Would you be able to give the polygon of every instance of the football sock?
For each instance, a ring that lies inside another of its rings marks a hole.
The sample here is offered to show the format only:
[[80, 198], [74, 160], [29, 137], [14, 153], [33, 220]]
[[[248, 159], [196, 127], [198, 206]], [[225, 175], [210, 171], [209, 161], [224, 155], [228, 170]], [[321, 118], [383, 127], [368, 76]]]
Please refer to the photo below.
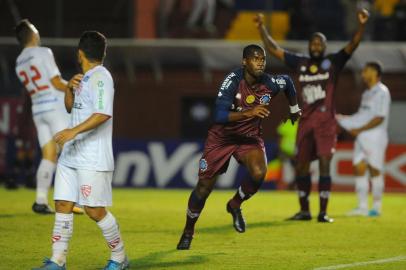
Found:
[[371, 179], [372, 185], [373, 205], [373, 209], [374, 209], [379, 212], [381, 212], [382, 204], [382, 198], [384, 190], [384, 178], [383, 174], [380, 174], [380, 175], [372, 177]]
[[242, 202], [247, 200], [255, 194], [259, 189], [262, 184], [263, 181], [258, 182], [251, 179], [242, 182], [240, 186], [234, 196], [229, 202], [230, 206], [233, 208], [240, 208]]
[[52, 256], [51, 260], [61, 266], [66, 263], [66, 258], [68, 247], [68, 243], [72, 235], [73, 231], [73, 214], [55, 213], [55, 221], [53, 230], [52, 241]]
[[96, 224], [99, 226], [108, 245], [111, 250], [111, 260], [121, 263], [125, 260], [125, 255], [124, 244], [120, 234], [119, 226], [114, 216], [109, 212], [107, 212], [106, 216]]
[[36, 195], [36, 203], [41, 204], [48, 204], [48, 191], [51, 185], [55, 168], [56, 167], [55, 163], [45, 159], [42, 159], [38, 168], [36, 175], [37, 182]]
[[369, 186], [368, 179], [368, 175], [367, 173], [362, 176], [356, 176], [355, 179], [355, 189], [357, 194], [358, 200], [358, 208], [363, 210], [367, 210], [368, 208], [368, 194]]
[[195, 223], [196, 223], [205, 204], [207, 198], [200, 198], [197, 194], [195, 190], [193, 190], [189, 198], [187, 211], [186, 220], [186, 224], [184, 230], [185, 233], [193, 234], [194, 232]]
[[326, 213], [327, 209], [328, 202], [330, 194], [331, 188], [331, 177], [329, 176], [320, 176], [319, 179], [319, 191], [320, 209], [320, 213]]
[[309, 197], [311, 189], [311, 179], [310, 175], [305, 175], [307, 176], [300, 176], [296, 177], [296, 181], [298, 188], [299, 201], [301, 209], [301, 211], [308, 212], [309, 212]]

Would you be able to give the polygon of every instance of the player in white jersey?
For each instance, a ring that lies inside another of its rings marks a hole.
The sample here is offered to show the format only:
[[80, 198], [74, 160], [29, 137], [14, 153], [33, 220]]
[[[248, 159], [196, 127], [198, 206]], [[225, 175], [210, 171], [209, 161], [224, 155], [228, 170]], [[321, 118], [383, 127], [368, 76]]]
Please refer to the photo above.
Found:
[[50, 214], [54, 211], [48, 206], [48, 191], [52, 183], [52, 180], [55, 169], [58, 149], [56, 144], [53, 139], [53, 135], [64, 129], [68, 126], [69, 117], [64, 105], [64, 93], [68, 88], [76, 83], [75, 81], [66, 82], [62, 78], [59, 70], [56, 64], [52, 51], [48, 48], [40, 46], [40, 36], [38, 30], [26, 19], [19, 22], [15, 29], [16, 38], [23, 49], [16, 61], [16, 72], [18, 77], [30, 95], [32, 102], [32, 107], [33, 119], [37, 130], [37, 134], [42, 153], [42, 158], [36, 174], [37, 185], [36, 194], [36, 200], [32, 207], [34, 212], [42, 214]]
[[[106, 38], [97, 31], [86, 31], [80, 38], [78, 49], [78, 60], [85, 75], [75, 74], [74, 78], [81, 81], [79, 86], [66, 92], [65, 99], [66, 108], [71, 115], [69, 128], [58, 133], [53, 137], [58, 144], [63, 145], [63, 149], [57, 165], [54, 196], [56, 212], [55, 221], [52, 237], [52, 258], [46, 261], [44, 265], [38, 269], [56, 270], [65, 268], [68, 243], [73, 231], [73, 216], [72, 212], [75, 202], [82, 204], [88, 216], [95, 221], [100, 228], [111, 250], [111, 257], [104, 269], [108, 270], [125, 269], [129, 267], [118, 225], [115, 218], [105, 207], [112, 206], [112, 189], [111, 185], [114, 166], [112, 147], [112, 128], [114, 89], [113, 80], [108, 70], [102, 65], [105, 56], [106, 46]], [[85, 269], [85, 266], [77, 268]]]
[[[355, 187], [358, 197], [358, 207], [349, 212], [348, 215], [376, 216], [380, 215], [382, 206], [382, 197], [384, 189], [384, 170], [385, 154], [388, 142], [388, 136], [387, 131], [388, 125], [389, 111], [391, 100], [390, 93], [387, 87], [381, 81], [382, 66], [377, 62], [368, 62], [365, 66], [362, 72], [362, 77], [368, 89], [363, 93], [360, 108], [356, 114], [349, 116], [338, 115], [337, 119], [340, 125], [356, 138], [355, 142], [353, 160], [355, 175]], [[369, 187], [368, 178], [368, 173], [372, 184], [373, 206], [368, 212], [368, 191]]]

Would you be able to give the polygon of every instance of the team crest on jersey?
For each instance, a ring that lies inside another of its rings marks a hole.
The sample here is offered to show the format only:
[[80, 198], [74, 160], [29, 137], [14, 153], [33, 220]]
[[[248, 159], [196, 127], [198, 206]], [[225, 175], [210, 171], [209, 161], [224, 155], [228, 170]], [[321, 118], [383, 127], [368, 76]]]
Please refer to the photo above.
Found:
[[324, 70], [328, 70], [331, 66], [331, 61], [329, 59], [325, 59], [321, 64], [321, 68]]
[[81, 189], [82, 196], [83, 195], [86, 199], [91, 193], [91, 186], [89, 185], [82, 185], [80, 189]]
[[246, 102], [249, 104], [253, 103], [255, 100], [255, 96], [253, 95], [248, 95], [246, 98]]
[[271, 98], [270, 94], [264, 94], [260, 99], [260, 104], [263, 105], [269, 105]]
[[314, 73], [312, 74], [317, 73], [318, 69], [317, 65], [311, 65], [309, 69], [311, 73]]
[[199, 169], [203, 172], [207, 170], [208, 166], [206, 159], [200, 159], [199, 164]]

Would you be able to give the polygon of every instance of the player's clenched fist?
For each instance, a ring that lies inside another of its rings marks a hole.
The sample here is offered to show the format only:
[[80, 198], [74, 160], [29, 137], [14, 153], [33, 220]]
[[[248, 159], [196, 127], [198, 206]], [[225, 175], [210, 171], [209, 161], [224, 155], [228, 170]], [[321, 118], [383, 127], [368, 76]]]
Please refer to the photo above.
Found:
[[73, 89], [74, 89], [78, 88], [81, 81], [83, 77], [83, 75], [81, 74], [76, 74], [76, 75], [72, 77], [70, 81], [68, 83], [68, 88], [72, 90]]
[[72, 129], [65, 129], [57, 133], [56, 134], [54, 137], [55, 142], [59, 145], [62, 146], [68, 141], [73, 139], [76, 137], [77, 133]]
[[254, 23], [256, 24], [257, 28], [258, 28], [263, 25], [264, 21], [264, 15], [261, 13], [257, 13], [254, 19]]
[[258, 106], [257, 106], [252, 109], [246, 111], [245, 114], [247, 118], [255, 117], [264, 118], [269, 116], [270, 112], [264, 105], [260, 105]]
[[364, 24], [368, 21], [369, 15], [369, 14], [368, 10], [364, 9], [361, 10], [357, 12], [359, 13], [357, 14], [359, 23], [363, 25]]

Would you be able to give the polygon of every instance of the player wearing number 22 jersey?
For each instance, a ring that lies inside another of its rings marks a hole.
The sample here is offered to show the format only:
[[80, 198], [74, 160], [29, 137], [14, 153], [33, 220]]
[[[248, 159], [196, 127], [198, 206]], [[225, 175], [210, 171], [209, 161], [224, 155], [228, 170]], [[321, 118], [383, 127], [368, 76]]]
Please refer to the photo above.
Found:
[[269, 115], [267, 107], [278, 93], [283, 92], [287, 97], [290, 107], [290, 117], [293, 123], [299, 116], [300, 110], [297, 104], [296, 93], [293, 83], [287, 75], [274, 76], [264, 73], [265, 65], [265, 53], [262, 47], [255, 45], [250, 45], [244, 48], [243, 55], [242, 68], [237, 69], [227, 75], [220, 87], [216, 101], [215, 122], [209, 130], [202, 157], [199, 164], [199, 179], [196, 187], [192, 192], [190, 196], [187, 209], [186, 222], [183, 233], [176, 249], [189, 249], [193, 238], [195, 224], [204, 206], [205, 202], [216, 182], [217, 176], [226, 171], [231, 157], [236, 158], [238, 162], [245, 166], [250, 174], [250, 178], [244, 180], [241, 184], [233, 198], [226, 204], [226, 210], [232, 215], [234, 229], [240, 233], [245, 232], [245, 222], [240, 207], [243, 202], [253, 196], [259, 189], [264, 179], [266, 171], [266, 161], [261, 125], [263, 119]]
[[49, 207], [47, 194], [52, 182], [52, 178], [55, 170], [55, 164], [57, 156], [57, 147], [55, 143], [52, 139], [53, 135], [64, 129], [68, 126], [69, 117], [64, 105], [64, 93], [68, 88], [69, 83], [63, 80], [54, 58], [52, 51], [48, 48], [40, 46], [40, 37], [37, 29], [27, 20], [22, 20], [16, 27], [15, 31], [17, 39], [23, 49], [16, 61], [16, 74], [30, 95], [32, 102], [32, 108], [33, 118], [36, 128], [39, 142], [42, 152], [42, 159], [38, 168], [36, 176], [37, 184], [37, 197], [35, 202], [32, 207], [33, 211], [37, 213], [46, 214], [53, 213], [53, 210]]

